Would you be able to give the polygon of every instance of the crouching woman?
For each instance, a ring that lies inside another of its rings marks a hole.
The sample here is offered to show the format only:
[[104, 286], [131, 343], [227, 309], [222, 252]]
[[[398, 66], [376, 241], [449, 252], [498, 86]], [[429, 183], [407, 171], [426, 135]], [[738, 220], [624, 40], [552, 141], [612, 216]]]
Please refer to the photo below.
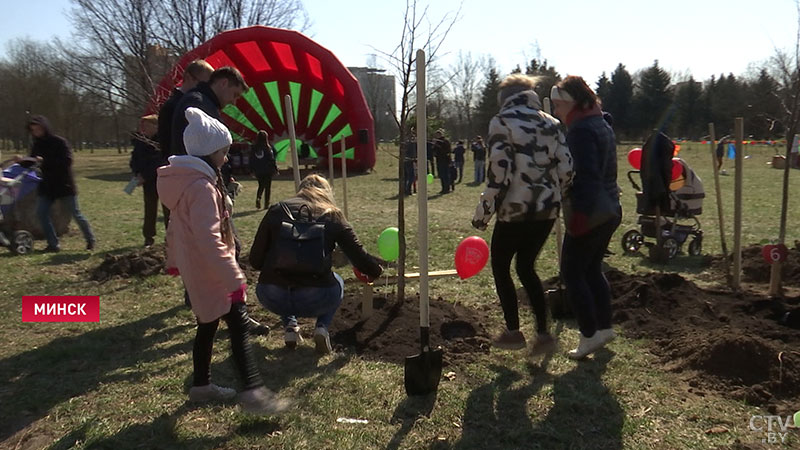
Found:
[[315, 349], [318, 353], [326, 354], [332, 351], [328, 329], [343, 298], [343, 279], [332, 271], [331, 255], [336, 245], [340, 246], [353, 265], [369, 279], [377, 278], [382, 272], [381, 260], [367, 253], [340, 209], [336, 207], [330, 185], [323, 177], [313, 174], [302, 179], [296, 196], [272, 205], [260, 224], [250, 251], [250, 263], [255, 268], [261, 270], [256, 291], [259, 301], [269, 310], [281, 317], [285, 330], [284, 340], [287, 347], [294, 348], [302, 339], [296, 317], [316, 317], [316, 324], [314, 334]]

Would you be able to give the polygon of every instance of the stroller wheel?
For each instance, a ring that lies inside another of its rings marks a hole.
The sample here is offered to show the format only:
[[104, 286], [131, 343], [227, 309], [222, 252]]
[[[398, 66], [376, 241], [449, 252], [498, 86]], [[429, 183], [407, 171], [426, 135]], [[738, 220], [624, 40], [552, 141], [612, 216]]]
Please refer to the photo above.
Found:
[[637, 230], [629, 230], [623, 235], [621, 244], [622, 244], [623, 251], [627, 254], [634, 253], [638, 252], [644, 242], [644, 236]]
[[33, 237], [31, 233], [23, 230], [18, 231], [14, 232], [11, 245], [10, 247], [12, 252], [19, 255], [23, 255], [31, 252], [33, 248]]
[[688, 253], [692, 256], [699, 256], [702, 252], [702, 237], [695, 237], [690, 243], [688, 249]]
[[679, 245], [676, 239], [671, 237], [666, 237], [662, 242], [661, 247], [668, 259], [672, 259], [678, 254]]

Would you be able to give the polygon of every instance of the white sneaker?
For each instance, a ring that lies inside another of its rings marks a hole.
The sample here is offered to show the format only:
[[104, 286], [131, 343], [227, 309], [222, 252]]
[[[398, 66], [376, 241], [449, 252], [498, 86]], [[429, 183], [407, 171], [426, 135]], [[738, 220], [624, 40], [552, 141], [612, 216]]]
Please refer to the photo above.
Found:
[[275, 393], [263, 386], [242, 392], [239, 396], [239, 404], [242, 410], [247, 413], [265, 415], [282, 413], [290, 407], [290, 403], [288, 400], [278, 397]]
[[196, 402], [227, 401], [233, 399], [236, 395], [236, 390], [219, 386], [212, 383], [205, 386], [194, 386], [189, 389], [189, 401]]
[[330, 354], [332, 350], [329, 333], [327, 329], [323, 327], [317, 327], [314, 334], [315, 349], [318, 354]]
[[290, 349], [296, 348], [298, 344], [303, 342], [303, 338], [300, 334], [300, 330], [298, 326], [292, 327], [287, 327], [284, 336], [285, 346]]
[[605, 342], [602, 334], [596, 331], [593, 336], [588, 338], [581, 334], [578, 347], [568, 352], [568, 357], [575, 360], [583, 359], [590, 354], [596, 351], [604, 346]]
[[600, 335], [604, 345], [612, 341], [616, 338], [616, 334], [612, 328], [607, 328], [609, 329], [601, 329], [596, 331], [596, 333]]

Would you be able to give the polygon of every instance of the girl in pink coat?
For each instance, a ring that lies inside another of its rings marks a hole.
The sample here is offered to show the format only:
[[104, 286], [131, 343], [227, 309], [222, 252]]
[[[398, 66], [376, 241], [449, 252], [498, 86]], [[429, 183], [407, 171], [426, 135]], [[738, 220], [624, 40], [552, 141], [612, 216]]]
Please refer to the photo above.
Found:
[[170, 222], [167, 232], [167, 272], [173, 275], [180, 275], [192, 301], [191, 305], [198, 324], [193, 349], [193, 385], [189, 391], [189, 400], [200, 402], [231, 399], [237, 395], [235, 390], [215, 385], [210, 380], [210, 366], [214, 337], [221, 318], [228, 324], [233, 358], [245, 388], [239, 396], [239, 402], [244, 411], [264, 414], [279, 413], [289, 405], [265, 387], [252, 353], [247, 330], [246, 295], [246, 280], [236, 261], [232, 227], [219, 168], [225, 162], [232, 139], [230, 133], [223, 124], [197, 108], [189, 108], [184, 112], [188, 122], [183, 138], [188, 155], [170, 156], [168, 165], [158, 169], [157, 189], [162, 202], [171, 211]]

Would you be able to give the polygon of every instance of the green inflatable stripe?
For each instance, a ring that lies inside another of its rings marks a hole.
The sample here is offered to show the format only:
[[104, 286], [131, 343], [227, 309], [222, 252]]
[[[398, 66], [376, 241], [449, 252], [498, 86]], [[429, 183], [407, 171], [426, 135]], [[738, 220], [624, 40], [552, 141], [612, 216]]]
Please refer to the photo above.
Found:
[[[345, 158], [348, 159], [354, 159], [355, 148], [350, 148], [345, 150]], [[341, 152], [338, 152], [340, 153], [334, 154], [334, 158], [341, 158]]]
[[282, 123], [286, 123], [283, 117], [283, 108], [281, 102], [277, 81], [273, 81], [264, 83], [266, 89], [273, 103]]
[[340, 139], [341, 138], [350, 136], [353, 134], [351, 128], [349, 124], [348, 124], [334, 136], [330, 139], [334, 142]]
[[241, 136], [236, 133], [232, 131], [230, 131], [232, 137], [234, 142], [247, 142], [247, 140]]
[[312, 94], [311, 96], [309, 113], [308, 122], [308, 126], [310, 126], [312, 121], [319, 106], [324, 96], [322, 93], [316, 90], [312, 90]]
[[341, 111], [334, 103], [330, 109], [323, 124], [318, 132], [322, 133], [330, 124], [332, 122], [341, 115]]
[[[276, 154], [276, 160], [280, 162], [287, 162], [290, 158], [290, 139], [285, 139], [275, 143], [274, 147]], [[310, 158], [317, 158], [318, 154], [314, 148], [310, 146]], [[295, 140], [298, 151], [303, 142], [302, 140], [297, 139]]]
[[294, 117], [296, 123], [299, 116], [298, 113], [298, 107], [300, 100], [300, 95], [301, 87], [300, 83], [294, 82], [289, 82], [292, 101]]
[[223, 110], [223, 112], [235, 120], [248, 128], [253, 131], [257, 133], [259, 131], [242, 112], [234, 104], [228, 104]]
[[268, 125], [270, 128], [274, 128], [268, 118], [255, 92], [254, 88], [251, 87], [247, 92], [242, 95], [242, 96]]

